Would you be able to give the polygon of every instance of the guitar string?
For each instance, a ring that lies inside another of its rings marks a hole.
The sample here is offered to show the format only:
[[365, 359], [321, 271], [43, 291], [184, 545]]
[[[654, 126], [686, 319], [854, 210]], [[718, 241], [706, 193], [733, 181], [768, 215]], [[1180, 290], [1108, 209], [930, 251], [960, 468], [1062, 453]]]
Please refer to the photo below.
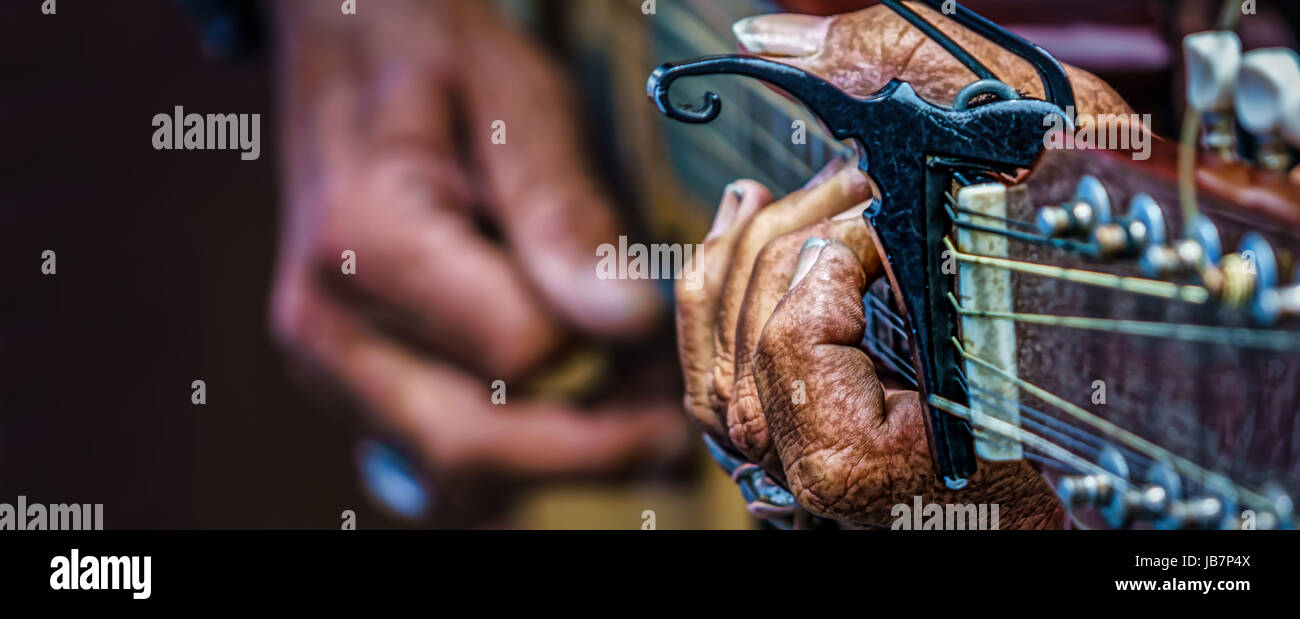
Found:
[[949, 204], [957, 213], [965, 214], [970, 216], [983, 218], [1003, 223], [1037, 230], [1037, 226], [1031, 223], [1022, 220], [983, 213], [968, 208], [957, 206], [953, 206], [951, 202], [951, 194], [948, 194]]
[[[1051, 418], [1020, 402], [1014, 401], [1002, 394], [973, 383], [966, 376], [959, 366], [956, 370], [959, 380], [969, 397], [978, 399], [1007, 413], [1010, 412], [1006, 406], [1018, 409], [1027, 414], [1022, 419], [1040, 416], [1047, 419]], [[1079, 439], [1070, 439], [1066, 430], [1049, 428], [1050, 433], [1064, 436], [1084, 448], [1098, 453], [1107, 442], [1103, 439], [1087, 432], [1062, 423], [1066, 427], [1075, 431], [1083, 437]], [[1034, 422], [1047, 426], [1051, 425], [1045, 420]], [[1005, 404], [995, 403], [990, 397], [1000, 400]], [[1088, 440], [1095, 444], [1085, 444], [1083, 440]]]
[[[1288, 331], [1273, 331], [1239, 328], [1222, 328], [1193, 325], [1069, 317], [986, 312], [963, 312], [961, 306], [950, 296], [950, 300], [959, 313], [994, 318], [1003, 318], [1032, 323], [1064, 327], [1084, 328], [1137, 335], [1223, 344], [1231, 346], [1254, 347], [1288, 352], [1300, 350], [1300, 334]], [[1082, 272], [1083, 277], [1057, 277], [1088, 284], [1098, 285], [1199, 303], [1209, 300], [1200, 287], [1173, 288], [1171, 283], [1133, 278], [1126, 281], [1137, 286], [1115, 285], [1123, 280], [1111, 275]], [[963, 261], [1052, 277], [1068, 271], [1055, 267], [1007, 260], [989, 256], [959, 255]], [[964, 222], [953, 213], [955, 206], [949, 193], [949, 214], [959, 225]], [[1013, 222], [1024, 223], [1013, 219], [995, 218], [1005, 223]], [[944, 243], [955, 253], [950, 240], [945, 238]], [[1002, 233], [994, 228], [988, 232]], [[1253, 414], [1249, 421], [1256, 420]]]
[[[1067, 440], [1081, 445], [1095, 456], [1107, 446], [1117, 449], [1124, 457], [1126, 462], [1133, 464], [1132, 469], [1140, 474], [1154, 466], [1156, 462], [1121, 445], [1117, 445], [1112, 442], [1081, 428], [1028, 406], [1005, 396], [966, 381], [968, 390], [972, 388], [989, 394], [1020, 409], [1025, 415], [1020, 419], [1043, 427], [1048, 433], [1067, 435]], [[975, 394], [975, 397], [987, 402], [987, 398]], [[1077, 439], [1069, 439], [1068, 435], [1082, 437]], [[1002, 408], [1002, 412], [1008, 412], [1006, 408]]]
[[[1091, 458], [1095, 460], [1102, 449], [1071, 438], [1065, 434], [1055, 430], [1047, 425], [1022, 415], [1019, 419], [1020, 425], [1034, 432], [1045, 439], [1061, 447]], [[977, 409], [988, 407], [1006, 415], [1009, 411], [996, 403], [991, 399], [978, 394], [969, 394], [971, 409]], [[976, 403], [982, 405], [977, 408]]]
[[[877, 314], [890, 317], [890, 320], [901, 320], [901, 318], [891, 310], [890, 310], [877, 298], [873, 295], [868, 295], [871, 299], [873, 303], [875, 312]], [[1154, 461], [1142, 462], [1142, 458], [1136, 458], [1132, 457], [1141, 455], [1130, 449], [1124, 448], [1121, 447], [1121, 451], [1126, 452], [1125, 455], [1126, 459], [1136, 464], [1140, 463], [1141, 467], [1149, 467]], [[1054, 420], [1055, 418], [1044, 414], [1038, 411], [1033, 411], [1033, 409], [1025, 405], [1021, 404], [1022, 410], [1032, 411], [1034, 412], [1029, 414], [1037, 416], [1036, 417], [1035, 421], [1050, 420], [1048, 419]], [[954, 308], [958, 310], [959, 314], [964, 314], [968, 315], [975, 312], [966, 311], [957, 303], [955, 298], [950, 293], [949, 300], [954, 304]], [[1191, 480], [1204, 484], [1204, 477], [1193, 475]], [[962, 378], [968, 386], [970, 381], [965, 381], [965, 377], [963, 375]], [[1072, 412], [1068, 407], [1062, 409], [1068, 412]], [[1095, 441], [1103, 441], [1099, 438], [1093, 437]], [[895, 354], [894, 361], [897, 365], [897, 357]], [[1040, 398], [1050, 402], [1052, 401], [1047, 398]], [[1065, 427], [1075, 427], [1068, 424], [1065, 424]], [[1210, 473], [1206, 472], [1207, 476]], [[1221, 337], [1216, 339], [1222, 339]]]
[[[1014, 402], [1026, 414], [1020, 419], [1046, 442], [1066, 450], [1073, 450], [1094, 458], [1109, 441], [1088, 431], [1041, 412], [1023, 403]], [[987, 407], [999, 410], [1005, 415], [1008, 411], [1005, 407], [973, 391], [985, 393], [1007, 402], [1012, 401], [1001, 394], [971, 383], [962, 369], [956, 368], [958, 380], [968, 395]], [[1118, 447], [1135, 472], [1140, 475], [1154, 462], [1122, 446]], [[906, 364], [892, 351], [886, 348], [873, 346], [871, 351], [885, 357], [891, 364], [910, 369], [910, 364]], [[889, 316], [895, 320], [902, 320], [873, 295], [867, 295], [873, 302], [873, 314]], [[910, 374], [903, 373], [912, 383], [917, 384]]]
[[1034, 433], [937, 395], [933, 394], [927, 399], [931, 405], [968, 422], [976, 427], [1019, 442], [1027, 448], [1035, 449], [1053, 458], [1068, 464], [1078, 470], [1089, 474], [1107, 476], [1122, 484], [1128, 483], [1101, 467]]
[[1106, 446], [1110, 446], [1118, 450], [1125, 457], [1126, 461], [1134, 463], [1136, 468], [1147, 469], [1155, 462], [1121, 445], [1117, 445], [1106, 439], [1094, 434], [1083, 428], [1072, 425], [1066, 421], [1047, 414], [1016, 400], [971, 382], [966, 376], [964, 370], [959, 366], [954, 367], [959, 383], [968, 395], [985, 401], [985, 403], [996, 407], [1009, 417], [1009, 410], [1004, 406], [995, 404], [978, 394], [972, 393], [972, 390], [987, 394], [1018, 409], [1026, 414], [1020, 418], [1042, 426], [1051, 433], [1067, 435], [1067, 439], [1073, 444], [1079, 444], [1095, 453], [1099, 452]]
[[[1042, 388], [1007, 372], [986, 360], [969, 352], [956, 338], [952, 338], [952, 343], [959, 355], [1016, 384], [1039, 399], [1052, 405], [1080, 421], [1092, 426], [1128, 447], [1157, 461], [1167, 462], [1184, 477], [1202, 487], [1213, 486], [1212, 479], [1223, 478], [1192, 462], [1144, 439], [1131, 432], [1093, 414]], [[1260, 493], [1229, 481], [1244, 501], [1265, 510], [1270, 502]]]
[[1278, 352], [1300, 352], [1300, 332], [1277, 330], [1263, 330], [1235, 327], [1220, 327], [1180, 323], [1172, 323], [1048, 314], [1038, 314], [967, 309], [949, 292], [949, 300], [959, 315], [1057, 327], [1175, 340], [1192, 343], [1222, 345], [1232, 347], [1253, 348]]
[[[1110, 444], [1107, 440], [1035, 409], [1023, 403], [1013, 403], [1035, 422], [1051, 429], [1056, 434], [1072, 434], [1090, 441], [1095, 445], [1083, 445], [1093, 452], [1099, 452], [1101, 445]], [[895, 352], [883, 346], [871, 346], [870, 351], [881, 356], [898, 370], [913, 385], [917, 384], [911, 364], [906, 362]], [[971, 383], [960, 366], [955, 368], [959, 382], [969, 396], [980, 397], [970, 393], [972, 389], [987, 393], [1010, 403], [1010, 399], [996, 392]], [[903, 320], [873, 295], [867, 295], [873, 302], [873, 315], [889, 316], [891, 320]], [[1150, 466], [1151, 461], [1131, 450], [1118, 446], [1126, 458], [1144, 468]]]
[[[959, 208], [950, 194], [945, 194], [946, 200], [944, 206], [950, 218], [957, 227], [1004, 236], [1026, 242], [1049, 246], [1065, 251], [1069, 251], [1094, 258], [1097, 254], [1097, 249], [1094, 245], [1069, 239], [1055, 238], [1002, 228], [998, 228], [976, 224], [958, 217], [955, 209]], [[1001, 220], [1007, 223], [1023, 227], [1036, 228], [1033, 224], [1020, 220], [990, 216], [985, 216]]]
[[1136, 277], [1115, 275], [1109, 273], [1026, 262], [997, 257], [966, 253], [955, 248], [950, 238], [944, 237], [943, 243], [957, 261], [1000, 268], [1012, 271], [1137, 294], [1181, 301], [1198, 305], [1208, 303], [1210, 294], [1204, 287]]

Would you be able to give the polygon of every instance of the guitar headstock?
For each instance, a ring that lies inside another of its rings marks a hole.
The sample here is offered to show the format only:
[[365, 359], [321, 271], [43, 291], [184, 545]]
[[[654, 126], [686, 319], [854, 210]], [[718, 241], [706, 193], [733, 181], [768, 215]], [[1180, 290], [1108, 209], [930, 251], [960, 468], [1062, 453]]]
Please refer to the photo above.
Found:
[[[955, 188], [950, 212], [957, 232], [951, 243], [959, 264], [954, 305], [961, 322], [955, 346], [963, 358], [968, 404], [942, 403], [973, 421], [977, 447], [1010, 458], [1029, 454], [1057, 481], [1062, 500], [1087, 522], [1122, 528], [1146, 522], [1162, 528], [1239, 528], [1246, 513], [1257, 528], [1294, 527], [1291, 497], [1300, 485], [1300, 428], [1294, 416], [1300, 405], [1300, 185], [1290, 173], [1297, 141], [1291, 125], [1300, 121], [1300, 59], [1289, 49], [1232, 54], [1235, 34], [1215, 32], [1188, 37], [1189, 97], [1195, 143], [1154, 142], [1139, 155], [1132, 149], [1048, 149], [1025, 178], [1014, 184], [973, 183]], [[987, 285], [1002, 276], [1003, 287]]]

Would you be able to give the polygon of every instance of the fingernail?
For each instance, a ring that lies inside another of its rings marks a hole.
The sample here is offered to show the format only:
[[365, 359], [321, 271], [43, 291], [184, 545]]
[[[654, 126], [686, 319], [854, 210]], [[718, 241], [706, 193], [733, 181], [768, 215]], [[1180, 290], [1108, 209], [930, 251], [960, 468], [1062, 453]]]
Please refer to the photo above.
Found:
[[826, 240], [819, 237], [811, 237], [806, 241], [801, 250], [795, 273], [790, 286], [788, 290], [793, 290], [807, 275], [817, 261], [823, 249], [827, 244]]
[[831, 18], [825, 17], [785, 13], [755, 16], [739, 20], [732, 25], [733, 32], [744, 50], [752, 53], [775, 56], [794, 57], [810, 56], [820, 50], [827, 36]]
[[744, 197], [744, 188], [736, 183], [730, 183], [724, 189], [722, 201], [715, 216], [712, 226], [706, 237], [706, 240], [720, 236], [729, 228], [739, 209], [740, 204]]

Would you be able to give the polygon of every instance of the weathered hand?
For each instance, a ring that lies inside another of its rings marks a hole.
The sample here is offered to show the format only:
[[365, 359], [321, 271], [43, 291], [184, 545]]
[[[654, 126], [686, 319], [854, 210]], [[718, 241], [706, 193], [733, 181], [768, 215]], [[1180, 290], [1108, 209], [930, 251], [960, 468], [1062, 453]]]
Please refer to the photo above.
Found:
[[[865, 327], [861, 299], [866, 287], [884, 271], [861, 213], [871, 189], [853, 166], [767, 207], [768, 191], [747, 180], [732, 185], [742, 192], [726, 195], [699, 261], [706, 285], [699, 291], [678, 290], [679, 346], [686, 372], [688, 411], [711, 435], [786, 483], [801, 504], [814, 513], [868, 526], [889, 526], [891, 507], [922, 495], [927, 502], [1000, 503], [1002, 527], [1056, 527], [1064, 515], [1047, 486], [1027, 463], [983, 463], [968, 487], [957, 494], [938, 482], [930, 461], [918, 393], [882, 386], [867, 355], [858, 348]], [[831, 18], [779, 14], [744, 20], [734, 28], [744, 48], [808, 70], [856, 95], [870, 95], [894, 77], [911, 82], [921, 96], [946, 105], [974, 77], [945, 51], [883, 6]], [[1031, 66], [943, 19], [941, 15], [917, 5], [917, 10], [961, 43], [1013, 87], [1032, 96], [1041, 96], [1041, 85]], [[1123, 100], [1096, 77], [1069, 67], [1079, 113], [1128, 113]]]

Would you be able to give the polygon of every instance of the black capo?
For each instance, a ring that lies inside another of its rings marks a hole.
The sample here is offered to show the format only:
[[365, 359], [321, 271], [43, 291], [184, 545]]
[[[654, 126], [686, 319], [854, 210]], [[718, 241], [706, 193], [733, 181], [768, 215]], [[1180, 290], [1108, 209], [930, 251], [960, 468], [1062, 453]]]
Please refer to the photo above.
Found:
[[[1021, 98], [955, 42], [898, 0], [882, 0], [885, 4], [950, 52], [979, 78], [960, 93], [951, 108], [923, 101], [909, 84], [895, 79], [871, 96], [857, 98], [798, 68], [753, 55], [722, 55], [663, 65], [648, 78], [647, 93], [664, 115], [688, 123], [709, 123], [721, 112], [721, 99], [710, 91], [699, 108], [672, 105], [668, 90], [679, 77], [738, 73], [776, 86], [807, 106], [837, 139], [852, 139], [861, 145], [859, 168], [873, 179], [880, 192], [864, 215], [875, 229], [895, 275], [908, 314], [919, 376], [924, 377], [926, 392], [962, 403], [968, 402], [955, 371], [959, 359], [949, 340], [956, 334], [956, 323], [945, 298], [952, 287], [951, 278], [930, 276], [942, 259], [942, 241], [953, 226], [943, 205], [951, 178], [947, 172], [957, 168], [1005, 171], [1028, 168], [1042, 151], [1050, 116], [1061, 116], [1072, 126], [1073, 93], [1062, 66], [1044, 50], [952, 1], [924, 0], [926, 4], [974, 32], [1031, 63], [1042, 80], [1047, 100]], [[926, 421], [936, 470], [952, 488], [961, 488], [976, 468], [972, 436], [967, 423], [930, 406]], [[1002, 100], [970, 108], [966, 105], [975, 94], [995, 94]]]

